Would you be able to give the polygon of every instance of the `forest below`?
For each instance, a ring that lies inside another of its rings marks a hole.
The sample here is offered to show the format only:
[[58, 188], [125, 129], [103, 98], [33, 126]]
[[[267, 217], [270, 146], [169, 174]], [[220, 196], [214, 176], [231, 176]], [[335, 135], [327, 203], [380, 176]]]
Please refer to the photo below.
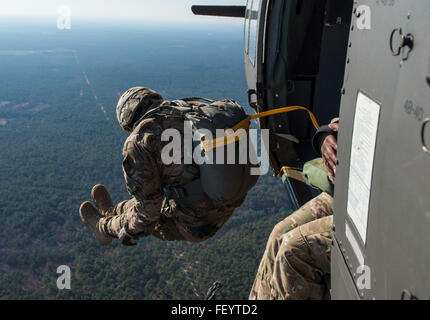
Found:
[[[243, 65], [241, 28], [236, 27], [209, 31], [205, 29], [196, 31], [186, 27], [172, 29], [160, 28], [127, 29], [109, 28], [79, 29], [64, 33], [40, 27], [25, 30], [0, 31], [3, 40], [0, 44], [0, 202], [0, 299], [203, 299], [209, 287], [217, 280], [224, 285], [217, 295], [217, 299], [247, 299], [268, 237], [274, 225], [291, 213], [282, 182], [270, 175], [261, 177], [257, 185], [249, 194], [245, 202], [215, 237], [201, 244], [176, 242], [168, 243], [152, 238], [142, 239], [135, 248], [123, 247], [116, 240], [110, 247], [100, 247], [78, 218], [79, 203], [90, 199], [91, 186], [101, 182], [108, 187], [115, 201], [121, 201], [128, 198], [121, 170], [121, 149], [127, 136], [116, 122], [115, 105], [121, 93], [132, 86], [143, 85], [157, 90], [167, 99], [195, 96], [214, 98], [231, 98], [246, 106], [247, 102]], [[56, 269], [61, 265], [70, 266], [72, 273], [71, 290], [58, 290]]]

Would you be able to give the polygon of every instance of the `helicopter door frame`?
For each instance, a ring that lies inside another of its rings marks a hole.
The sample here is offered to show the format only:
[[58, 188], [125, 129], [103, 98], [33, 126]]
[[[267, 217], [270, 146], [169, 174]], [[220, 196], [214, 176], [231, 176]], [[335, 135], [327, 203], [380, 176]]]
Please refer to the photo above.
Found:
[[268, 0], [247, 0], [244, 27], [244, 59], [246, 78], [248, 89], [248, 97], [249, 103], [257, 112], [261, 111], [258, 107], [263, 100], [261, 82], [261, 74], [264, 49], [264, 41], [265, 27], [264, 25]]

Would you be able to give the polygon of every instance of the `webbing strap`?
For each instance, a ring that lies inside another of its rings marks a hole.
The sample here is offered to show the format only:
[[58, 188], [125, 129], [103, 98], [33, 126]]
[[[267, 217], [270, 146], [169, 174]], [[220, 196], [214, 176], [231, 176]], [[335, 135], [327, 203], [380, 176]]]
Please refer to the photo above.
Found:
[[255, 119], [288, 112], [300, 110], [304, 110], [308, 113], [313, 125], [318, 131], [319, 125], [314, 114], [310, 110], [305, 107], [301, 106], [291, 106], [270, 110], [253, 115], [249, 116], [237, 124], [232, 128], [234, 132], [226, 134], [226, 136], [217, 138], [210, 140], [206, 140], [202, 142], [203, 149], [207, 152], [215, 148], [222, 147], [240, 140], [241, 136], [243, 136], [243, 131], [248, 132], [251, 120]]
[[286, 177], [294, 179], [300, 182], [307, 183], [302, 175], [302, 170], [303, 169], [285, 166], [284, 167], [283, 166], [277, 175], [275, 176], [280, 177], [283, 175], [287, 176]]
[[200, 97], [185, 97], [187, 98], [178, 99], [186, 102], [195, 101], [200, 101], [198, 100], [205, 101], [211, 103], [215, 102], [216, 101], [211, 99]]

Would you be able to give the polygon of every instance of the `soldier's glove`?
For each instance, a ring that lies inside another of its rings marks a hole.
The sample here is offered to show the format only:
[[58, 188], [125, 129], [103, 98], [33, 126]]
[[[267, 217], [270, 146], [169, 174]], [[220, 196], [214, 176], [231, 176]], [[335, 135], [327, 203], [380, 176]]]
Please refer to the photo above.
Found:
[[118, 235], [118, 238], [121, 243], [126, 246], [134, 246], [138, 244], [134, 241], [132, 240], [138, 240], [138, 237], [132, 235], [128, 233], [126, 229], [123, 227], [120, 231]]

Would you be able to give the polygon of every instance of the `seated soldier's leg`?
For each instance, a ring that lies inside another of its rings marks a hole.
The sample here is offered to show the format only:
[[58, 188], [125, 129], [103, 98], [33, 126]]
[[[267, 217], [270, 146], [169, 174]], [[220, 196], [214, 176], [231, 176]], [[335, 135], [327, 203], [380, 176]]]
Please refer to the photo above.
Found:
[[268, 240], [265, 252], [261, 261], [249, 298], [251, 300], [265, 300], [272, 299], [271, 296], [270, 282], [272, 278], [273, 274], [275, 259], [278, 253], [279, 248], [282, 241], [282, 236], [292, 230], [299, 226], [320, 218], [334, 214], [333, 213], [333, 199], [330, 195], [323, 193], [314, 199], [313, 199], [284, 220], [275, 226]]
[[329, 216], [310, 222], [295, 229], [284, 235], [277, 255], [275, 260], [273, 276], [270, 285], [272, 299], [289, 299], [293, 300], [302, 299], [323, 299], [325, 294], [326, 289], [325, 276], [330, 275], [330, 259], [332, 234], [333, 216]]

